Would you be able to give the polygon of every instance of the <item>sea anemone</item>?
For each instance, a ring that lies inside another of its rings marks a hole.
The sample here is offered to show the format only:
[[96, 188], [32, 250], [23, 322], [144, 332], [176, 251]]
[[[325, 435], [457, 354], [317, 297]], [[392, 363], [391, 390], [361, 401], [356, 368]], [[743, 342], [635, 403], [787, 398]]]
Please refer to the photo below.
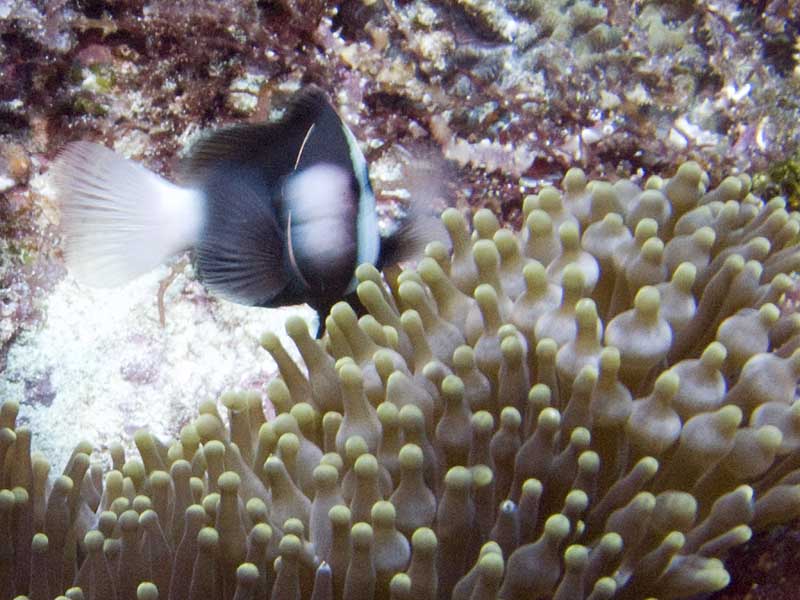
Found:
[[336, 304], [326, 320], [326, 339], [315, 341], [300, 318], [289, 319], [286, 329], [306, 362], [296, 365], [273, 334], [261, 340], [281, 371], [265, 390], [278, 416], [267, 421], [259, 392], [230, 392], [221, 397], [225, 417], [214, 402], [201, 402], [197, 419], [167, 445], [143, 430], [134, 437], [141, 457], [125, 457], [120, 446], [111, 447], [112, 469], [105, 473], [90, 461], [91, 446], [79, 443], [63, 474], [51, 481], [46, 458], [30, 452], [31, 431], [16, 425], [18, 405], [7, 401], [0, 411], [0, 600], [23, 594], [34, 600], [57, 597], [98, 599], [393, 598], [680, 598], [720, 590], [730, 581], [721, 559], [756, 530], [800, 516], [800, 405], [794, 398], [800, 370], [800, 319], [788, 309], [799, 259], [800, 216], [779, 197], [765, 202], [751, 194], [748, 176], [730, 176], [713, 189], [697, 163], [685, 163], [670, 179], [652, 178], [645, 183], [588, 181], [578, 168], [567, 172], [561, 189], [547, 188], [525, 199], [523, 231], [513, 234], [484, 209], [468, 220], [453, 208], [441, 216], [453, 249], [433, 242], [416, 268], [383, 275], [367, 264], [358, 268], [358, 297], [369, 313], [359, 319], [348, 303]]

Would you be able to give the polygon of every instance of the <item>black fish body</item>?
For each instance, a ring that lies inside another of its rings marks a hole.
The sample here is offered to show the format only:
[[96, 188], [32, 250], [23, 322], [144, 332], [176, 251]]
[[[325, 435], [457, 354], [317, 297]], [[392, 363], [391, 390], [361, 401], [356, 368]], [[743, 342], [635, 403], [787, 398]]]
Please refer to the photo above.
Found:
[[79, 281], [102, 288], [122, 284], [162, 263], [171, 254], [193, 248], [198, 277], [214, 294], [241, 304], [271, 307], [307, 303], [322, 313], [354, 290], [356, 265], [366, 262], [381, 266], [396, 262], [419, 250], [424, 237], [410, 220], [398, 228], [393, 238], [381, 238], [366, 163], [356, 141], [322, 92], [312, 87], [297, 94], [281, 121], [274, 123], [233, 125], [207, 134], [191, 148], [183, 170], [184, 185], [179, 186], [95, 143], [78, 142], [68, 145], [57, 162], [56, 179], [65, 233], [67, 265]]
[[341, 298], [351, 285], [355, 267], [361, 262], [377, 262], [380, 246], [374, 195], [370, 186], [365, 161], [352, 136], [320, 91], [310, 90], [298, 97], [279, 124], [233, 126], [211, 135], [196, 145], [187, 164], [187, 177], [205, 191], [207, 207], [205, 225], [196, 248], [199, 276], [213, 292], [238, 302], [263, 306], [277, 306], [307, 302], [322, 311]]

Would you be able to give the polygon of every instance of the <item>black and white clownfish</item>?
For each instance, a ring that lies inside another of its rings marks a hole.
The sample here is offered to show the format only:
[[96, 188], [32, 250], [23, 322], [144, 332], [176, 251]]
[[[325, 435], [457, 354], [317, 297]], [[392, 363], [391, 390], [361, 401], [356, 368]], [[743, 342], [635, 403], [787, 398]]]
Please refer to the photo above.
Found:
[[434, 235], [431, 215], [413, 208], [391, 235], [381, 236], [366, 160], [354, 137], [321, 90], [312, 86], [296, 93], [280, 122], [232, 125], [207, 134], [191, 147], [183, 168], [184, 184], [178, 185], [94, 142], [70, 142], [57, 159], [54, 180], [61, 207], [67, 267], [79, 282], [96, 287], [119, 286], [163, 263], [171, 255], [193, 248], [197, 276], [213, 294], [240, 304], [269, 307], [306, 303], [319, 312], [322, 321], [331, 305], [353, 293], [356, 283], [354, 271], [360, 263], [370, 263], [380, 268], [414, 257]]

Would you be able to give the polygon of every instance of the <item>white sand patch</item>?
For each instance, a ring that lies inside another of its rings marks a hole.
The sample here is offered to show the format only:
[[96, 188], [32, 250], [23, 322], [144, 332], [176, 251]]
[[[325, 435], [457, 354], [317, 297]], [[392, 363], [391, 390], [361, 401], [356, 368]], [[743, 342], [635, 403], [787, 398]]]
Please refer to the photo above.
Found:
[[120, 288], [99, 290], [80, 286], [70, 276], [58, 283], [47, 301], [46, 315], [39, 329], [21, 336], [10, 349], [6, 370], [0, 374], [0, 399], [15, 399], [21, 404], [20, 421], [32, 428], [34, 449], [44, 453], [57, 474], [79, 440], [88, 440], [106, 461], [108, 444], [121, 438], [127, 449], [133, 451], [132, 435], [140, 428], [146, 428], [166, 442], [175, 438], [182, 426], [195, 416], [199, 401], [217, 398], [222, 391], [233, 388], [264, 391], [266, 382], [276, 373], [276, 366], [257, 341], [264, 332], [272, 331], [279, 335], [295, 359], [298, 355], [284, 329], [285, 319], [295, 313], [307, 320], [312, 331], [317, 331], [317, 315], [307, 306], [270, 309], [239, 306], [209, 296], [200, 284], [188, 277], [190, 267], [175, 279], [166, 295], [166, 327], [161, 328], [156, 300], [159, 283], [169, 273], [167, 267], [161, 267]]

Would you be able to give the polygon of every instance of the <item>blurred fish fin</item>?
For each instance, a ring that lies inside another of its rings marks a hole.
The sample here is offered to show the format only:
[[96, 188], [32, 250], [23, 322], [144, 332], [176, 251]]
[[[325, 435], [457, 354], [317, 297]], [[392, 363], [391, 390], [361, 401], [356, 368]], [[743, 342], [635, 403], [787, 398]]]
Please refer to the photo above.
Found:
[[409, 214], [402, 222], [398, 229], [381, 240], [381, 248], [378, 267], [382, 268], [408, 261], [417, 260], [424, 255], [425, 248], [430, 242], [437, 241], [448, 244], [449, 239], [438, 215], [414, 214]]
[[450, 239], [439, 217], [446, 204], [443, 178], [447, 168], [433, 157], [422, 159], [411, 158], [410, 153], [406, 153], [403, 178], [410, 196], [405, 212], [405, 216], [401, 218], [397, 230], [381, 238], [381, 250], [378, 267], [381, 268], [407, 261], [419, 259], [424, 253], [425, 248], [430, 242], [439, 241], [450, 248]]
[[245, 305], [266, 305], [286, 287], [288, 281], [285, 269], [284, 248], [286, 237], [272, 211], [268, 188], [264, 186], [258, 175], [245, 168], [229, 171], [216, 170], [207, 182], [204, 190], [206, 194], [206, 223], [196, 247], [196, 264], [199, 277], [211, 291], [223, 298]]
[[123, 284], [163, 263], [169, 256], [192, 246], [196, 241], [203, 223], [203, 201], [201, 192], [176, 186], [144, 167], [117, 154], [104, 146], [88, 142], [75, 142], [66, 146], [54, 164], [54, 179], [65, 238], [65, 256], [68, 268], [80, 282], [97, 287], [111, 287]]

